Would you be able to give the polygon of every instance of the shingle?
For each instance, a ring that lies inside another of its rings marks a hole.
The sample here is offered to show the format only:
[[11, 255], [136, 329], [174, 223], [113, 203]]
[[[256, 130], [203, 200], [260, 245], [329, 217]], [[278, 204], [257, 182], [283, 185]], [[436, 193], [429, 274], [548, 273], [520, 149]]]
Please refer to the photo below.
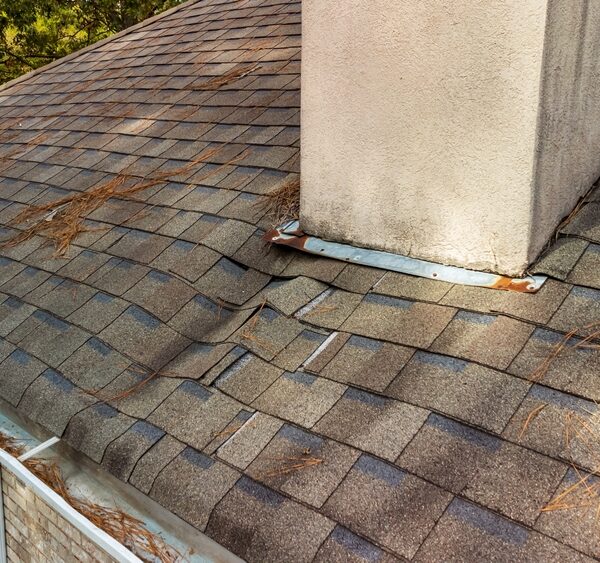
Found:
[[146, 494], [149, 493], [153, 483], [160, 471], [185, 449], [185, 445], [168, 435], [165, 435], [139, 459], [130, 477], [129, 482], [139, 490]]
[[64, 361], [59, 367], [60, 371], [72, 382], [82, 389], [93, 391], [99, 390], [113, 380], [129, 366], [130, 362], [123, 356], [110, 348], [96, 338], [90, 338], [87, 342]]
[[345, 267], [345, 262], [317, 256], [297, 252], [292, 255], [292, 260], [286, 267], [282, 273], [286, 276], [293, 276], [302, 275], [313, 278], [326, 283], [331, 283], [341, 272]]
[[600, 270], [600, 245], [590, 244], [568, 277], [568, 281], [572, 283], [588, 286], [593, 288], [600, 289], [600, 276], [597, 275]]
[[264, 361], [250, 353], [244, 355], [222, 372], [213, 383], [214, 386], [220, 389], [225, 393], [244, 403], [249, 404], [253, 401], [263, 392], [282, 374], [282, 370]]
[[455, 314], [455, 310], [449, 307], [443, 307], [438, 305], [416, 302], [373, 294], [368, 294], [357, 308], [342, 326], [342, 330], [377, 339], [384, 339], [400, 344], [421, 347], [428, 347], [443, 330]]
[[487, 315], [463, 311], [459, 311], [439, 337], [435, 340], [430, 349], [436, 352], [456, 357], [461, 357], [499, 369], [506, 369], [515, 356], [522, 348], [534, 329], [532, 325], [504, 316]]
[[413, 349], [389, 343], [358, 336], [351, 336], [335, 356], [320, 372], [324, 377], [343, 383], [351, 384], [381, 392], [385, 389], [398, 374], [414, 353]]
[[[370, 456], [363, 454], [341, 484], [325, 504], [324, 512], [338, 522], [355, 532], [370, 539], [403, 557], [412, 558], [451, 500], [452, 495], [420, 479]], [[389, 518], [390, 513], [394, 515], [393, 519]]]
[[273, 245], [269, 245], [262, 240], [260, 233], [257, 232], [251, 236], [233, 256], [234, 260], [243, 264], [248, 267], [252, 267], [258, 270], [271, 275], [279, 275], [293, 258], [294, 254], [286, 249], [283, 249]]
[[188, 242], [181, 240], [176, 240], [150, 264], [165, 271], [170, 271], [185, 278], [191, 282], [195, 281], [202, 275], [208, 271], [220, 258], [220, 254], [201, 245]]
[[187, 229], [184, 232], [181, 236], [184, 240], [199, 243], [213, 231], [224, 225], [227, 220], [224, 218], [219, 216], [206, 214], [201, 214], [196, 222]]
[[[581, 346], [582, 339], [572, 338], [568, 340], [561, 334], [537, 328], [523, 349], [511, 364], [508, 371], [521, 377], [541, 382], [545, 385], [595, 401], [600, 401], [600, 382], [598, 376], [600, 372], [600, 350], [594, 347], [588, 348]], [[556, 354], [557, 346], [562, 345], [560, 353]]]
[[373, 292], [394, 297], [423, 301], [438, 302], [445, 296], [452, 287], [449, 283], [392, 272], [386, 272], [373, 289]]
[[172, 243], [172, 239], [158, 235], [132, 229], [128, 232], [118, 241], [109, 248], [109, 253], [125, 258], [133, 259], [138, 262], [149, 263], [153, 260]]
[[158, 474], [150, 493], [151, 497], [198, 529], [204, 530], [208, 522], [210, 515], [214, 508], [240, 477], [238, 472], [218, 461], [214, 460], [191, 448], [187, 448]]
[[360, 455], [356, 450], [319, 437], [286, 423], [247, 469], [247, 474], [258, 481], [262, 481], [270, 488], [282, 491], [301, 501], [318, 508], [322, 505], [337, 487]]
[[282, 421], [268, 415], [257, 412], [230, 435], [226, 441], [218, 448], [217, 453], [219, 458], [236, 467], [242, 470], [246, 469], [267, 445], [282, 426]]
[[252, 404], [255, 408], [309, 428], [313, 426], [337, 401], [345, 390], [345, 386], [302, 372], [285, 372]]
[[194, 212], [180, 210], [158, 230], [158, 233], [166, 236], [175, 237], [179, 236], [192, 225], [197, 221], [200, 216], [198, 213]]
[[296, 317], [306, 322], [314, 325], [331, 329], [337, 329], [352, 313], [362, 301], [362, 295], [330, 288], [316, 298], [296, 313]]
[[597, 557], [600, 547], [600, 539], [597, 533], [597, 526], [596, 511], [589, 506], [589, 491], [597, 488], [599, 479], [595, 476], [569, 469], [556, 492], [555, 499], [562, 498], [568, 503], [569, 509], [547, 511], [543, 512], [537, 522], [535, 528], [541, 532], [592, 557]]
[[98, 252], [94, 252], [89, 250], [83, 250], [80, 254], [72, 259], [66, 264], [58, 270], [59, 275], [79, 281], [83, 281], [106, 263], [110, 259], [110, 255]]
[[338, 524], [329, 537], [323, 544], [314, 560], [315, 563], [329, 563], [333, 561], [343, 561], [346, 563], [365, 563], [376, 561], [379, 563], [398, 563], [400, 560], [371, 543], [351, 532]]
[[49, 311], [60, 317], [66, 317], [87, 302], [96, 292], [93, 288], [58, 276], [51, 276], [49, 279], [26, 295], [25, 299], [29, 302], [41, 308]]
[[138, 421], [127, 431], [108, 446], [102, 460], [102, 467], [123, 481], [127, 481], [139, 459], [157, 442], [164, 436], [164, 432], [153, 426], [143, 421]]
[[83, 249], [77, 246], [71, 245], [67, 250], [64, 255], [57, 255], [56, 251], [57, 249], [54, 245], [48, 244], [49, 245], [44, 245], [27, 256], [23, 261], [28, 264], [47, 271], [56, 272], [72, 259], [76, 257]]
[[219, 224], [202, 238], [202, 244], [224, 255], [231, 256], [242, 246], [255, 231], [253, 226], [246, 223], [234, 220], [228, 220]]
[[533, 385], [502, 435], [510, 440], [544, 454], [578, 464], [587, 468], [596, 468], [596, 453], [590, 448], [588, 430], [591, 418], [592, 424], [597, 416], [597, 404], [538, 385]]
[[211, 298], [238, 305], [243, 305], [264, 287], [270, 281], [270, 276], [257, 271], [240, 266], [225, 258], [221, 258], [213, 267], [195, 282], [194, 286], [203, 294]]
[[197, 294], [190, 286], [182, 282], [173, 276], [156, 270], [151, 270], [149, 273], [123, 295], [124, 298], [139, 305], [163, 321], [166, 322], [193, 297]]
[[427, 408], [436, 410], [470, 423], [498, 433], [502, 431], [528, 391], [529, 384], [524, 381], [506, 374], [468, 362], [445, 356], [418, 351], [386, 391], [390, 396]]
[[197, 343], [192, 343], [170, 362], [163, 371], [166, 375], [192, 379], [199, 379], [222, 359], [235, 346], [229, 343], [212, 345]]
[[251, 310], [232, 311], [202, 296], [198, 295], [188, 303], [169, 321], [169, 325], [182, 334], [195, 340], [207, 343], [220, 342], [230, 337], [244, 322], [252, 314]]
[[136, 306], [130, 306], [122, 315], [100, 333], [100, 338], [118, 350], [153, 369], [159, 369], [185, 348], [189, 344], [189, 340], [176, 332], [151, 315]]
[[18, 262], [4, 257], [0, 257], [0, 284], [4, 284], [13, 278], [26, 268]]
[[97, 394], [99, 398], [109, 403], [120, 411], [130, 416], [143, 419], [149, 416], [172, 392], [182, 381], [175, 378], [162, 376], [162, 370], [159, 374], [136, 366], [132, 366], [124, 371]]
[[308, 563], [312, 561], [318, 549], [334, 527], [334, 523], [324, 516], [282, 496], [243, 476], [214, 510], [206, 530], [207, 535], [247, 561], [274, 562], [287, 561], [295, 563]]
[[34, 312], [36, 308], [14, 297], [9, 297], [0, 304], [0, 336], [6, 336], [17, 327], [28, 317]]
[[123, 434], [135, 423], [135, 419], [123, 414], [106, 404], [99, 403], [84, 410], [72, 418], [65, 433], [64, 440], [75, 449], [85, 454], [93, 460], [100, 463], [108, 445]]
[[335, 439], [393, 462], [419, 430], [427, 418], [429, 411], [353, 388], [348, 388], [340, 399], [319, 421], [315, 427], [316, 431]]
[[80, 308], [69, 316], [67, 320], [74, 324], [79, 325], [93, 333], [97, 334], [111, 323], [128, 307], [128, 303], [125, 301], [102, 292], [98, 292]]
[[302, 324], [295, 319], [286, 317], [269, 308], [261, 306], [260, 310], [234, 335], [233, 340], [266, 360], [270, 360], [274, 357], [300, 334], [304, 328]]
[[0, 393], [4, 399], [14, 406], [17, 406], [23, 394], [29, 386], [47, 367], [44, 363], [35, 358], [18, 348], [15, 348], [0, 364]]
[[586, 335], [591, 330], [584, 328], [589, 325], [593, 325], [600, 317], [600, 290], [574, 286], [556, 313], [549, 322], [547, 326], [566, 332], [576, 329], [580, 329], [580, 333]]
[[262, 293], [261, 291], [261, 296], [267, 299], [268, 303], [284, 314], [290, 316], [299, 309], [307, 304], [324, 291], [327, 287], [325, 284], [304, 276], [300, 276], [289, 280], [275, 281], [268, 285]]
[[192, 381], [185, 381], [147, 418], [149, 422], [153, 423], [178, 439], [198, 449], [202, 449], [238, 414], [242, 407], [240, 403], [226, 396], [217, 390], [210, 390]]
[[567, 277], [589, 244], [587, 242], [577, 238], [565, 237], [560, 237], [548, 250], [530, 269], [532, 273], [549, 275], [564, 281]]
[[594, 242], [600, 243], [600, 202], [593, 201], [584, 206], [562, 230], [563, 233], [579, 236]]
[[114, 295], [121, 295], [133, 286], [148, 273], [149, 268], [129, 261], [116, 258], [111, 258], [105, 265], [100, 268], [85, 281], [96, 288]]
[[96, 402], [95, 398], [82, 392], [60, 374], [50, 369], [48, 369], [30, 385], [20, 401], [19, 406], [20, 411], [26, 414], [29, 419], [39, 424], [56, 436], [61, 436], [72, 417], [82, 410]]
[[465, 497], [523, 523], [533, 525], [542, 508], [549, 500], [567, 469], [566, 465], [541, 455], [435, 414], [432, 414], [417, 435], [407, 447], [397, 461], [400, 466], [445, 489]]
[[48, 273], [30, 266], [23, 269], [21, 266], [22, 271], [13, 277], [7, 282], [2, 285], [2, 291], [18, 297], [22, 297], [40, 285], [50, 277]]
[[386, 271], [373, 268], [348, 263], [345, 267], [333, 281], [332, 284], [345, 290], [360, 293], [365, 293], [375, 286], [384, 275]]
[[521, 561], [554, 561], [582, 563], [589, 560], [576, 552], [538, 533], [534, 532], [484, 509], [457, 498], [450, 505], [448, 509], [427, 539], [414, 560], [420, 562], [435, 563], [460, 562], [478, 560]]
[[441, 301], [442, 304], [487, 313], [502, 313], [538, 323], [546, 323], [559, 307], [570, 290], [570, 286], [555, 280], [549, 279], [536, 294], [530, 294], [496, 290], [492, 291], [486, 288], [457, 285], [452, 288]]
[[56, 367], [68, 357], [88, 339], [89, 335], [80, 329], [48, 313], [39, 310], [32, 314], [39, 322], [36, 328], [29, 333], [18, 343], [20, 347], [34, 355], [52, 367]]
[[260, 196], [247, 193], [239, 193], [233, 201], [228, 204], [219, 212], [221, 216], [239, 220], [254, 225], [258, 224], [265, 215], [265, 209], [261, 205], [263, 202]]
[[324, 343], [328, 336], [312, 330], [305, 329], [272, 360], [271, 363], [288, 371], [294, 372], [298, 370], [317, 350]]
[[202, 186], [198, 186], [192, 191], [177, 202], [177, 206], [182, 209], [206, 213], [217, 213], [237, 196], [237, 192], [215, 188]]

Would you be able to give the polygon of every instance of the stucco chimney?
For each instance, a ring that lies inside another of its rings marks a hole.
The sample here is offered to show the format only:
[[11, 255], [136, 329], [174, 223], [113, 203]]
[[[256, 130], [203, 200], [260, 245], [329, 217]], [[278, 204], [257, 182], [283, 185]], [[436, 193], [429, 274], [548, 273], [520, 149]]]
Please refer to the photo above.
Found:
[[306, 232], [325, 238], [465, 267], [518, 275], [537, 257], [557, 226], [600, 175], [600, 2], [584, 0], [450, 0], [303, 0], [301, 226]]

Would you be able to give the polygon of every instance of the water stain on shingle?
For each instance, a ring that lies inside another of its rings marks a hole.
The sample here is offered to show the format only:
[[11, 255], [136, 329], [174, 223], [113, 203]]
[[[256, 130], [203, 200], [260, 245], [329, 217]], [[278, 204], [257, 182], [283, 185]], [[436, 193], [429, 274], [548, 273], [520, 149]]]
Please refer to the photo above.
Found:
[[348, 341], [346, 345], [376, 352], [380, 350], [383, 346], [383, 342], [381, 341], [364, 337], [355, 335], [352, 335]]
[[363, 473], [382, 481], [386, 482], [389, 485], [394, 487], [400, 484], [406, 475], [404, 471], [400, 470], [366, 454], [362, 454], [354, 467]]
[[75, 387], [72, 383], [57, 372], [51, 369], [48, 369], [43, 372], [42, 376], [50, 383], [55, 387], [59, 389], [64, 392], [69, 393], [75, 390]]
[[465, 370], [468, 365], [468, 362], [451, 357], [420, 351], [417, 351], [414, 356], [414, 359], [419, 362], [436, 366], [455, 372], [461, 372]]
[[287, 379], [306, 386], [310, 386], [316, 381], [316, 377], [303, 372], [284, 372], [283, 377]]
[[492, 452], [498, 451], [502, 445], [502, 440], [493, 436], [484, 434], [484, 433], [434, 413], [432, 413], [427, 420], [426, 425], [443, 431], [449, 434], [469, 442], [475, 445], [486, 449]]
[[365, 296], [364, 301], [365, 303], [369, 303], [376, 304], [382, 306], [404, 309], [410, 309], [414, 305], [413, 301], [391, 297], [372, 293], [370, 293]]
[[140, 308], [136, 306], [132, 306], [127, 309], [126, 313], [138, 322], [151, 330], [156, 329], [160, 326], [160, 321], [154, 317], [144, 311]]
[[85, 344], [91, 348], [102, 356], [105, 357], [109, 355], [113, 350], [98, 339], [92, 336]]
[[27, 365], [31, 362], [32, 358], [29, 354], [20, 349], [15, 349], [9, 356], [9, 358], [18, 364], [23, 366]]
[[284, 501], [284, 497], [274, 491], [263, 486], [247, 477], [243, 476], [236, 482], [236, 488], [244, 492], [265, 504], [275, 507], [279, 507]]
[[178, 390], [191, 395], [203, 401], [208, 401], [212, 397], [212, 393], [204, 387], [194, 382], [190, 381], [186, 381], [179, 386]]
[[522, 546], [526, 543], [529, 537], [529, 533], [526, 529], [495, 514], [482, 508], [478, 507], [460, 499], [455, 498], [451, 503], [447, 510], [447, 514], [471, 525], [506, 542]]
[[468, 311], [460, 310], [456, 315], [455, 319], [477, 324], [486, 325], [490, 325], [494, 323], [497, 319], [497, 317], [493, 315], [488, 315], [476, 313]]
[[379, 408], [383, 408], [390, 402], [386, 398], [351, 387], [350, 387], [344, 392], [343, 398], [349, 400], [357, 401], [367, 405], [372, 406]]
[[312, 450], [318, 450], [323, 444], [323, 439], [315, 435], [302, 430], [286, 423], [278, 432], [278, 436], [287, 440], [303, 448], [308, 448]]
[[378, 547], [370, 543], [349, 531], [349, 530], [339, 525], [337, 525], [330, 536], [333, 541], [359, 557], [371, 563], [376, 563], [382, 557], [383, 553]]
[[213, 459], [205, 455], [190, 447], [186, 447], [186, 449], [180, 454], [183, 459], [188, 462], [192, 464], [205, 470], [210, 469], [215, 463]]

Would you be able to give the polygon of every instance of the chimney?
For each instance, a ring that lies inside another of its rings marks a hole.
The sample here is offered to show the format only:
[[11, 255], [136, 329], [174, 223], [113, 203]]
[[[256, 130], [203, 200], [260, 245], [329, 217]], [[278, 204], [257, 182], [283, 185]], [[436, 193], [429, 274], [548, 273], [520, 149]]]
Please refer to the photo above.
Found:
[[319, 237], [453, 265], [511, 275], [521, 275], [542, 250], [559, 224], [600, 175], [600, 2], [584, 0], [451, 0], [303, 0], [301, 225], [303, 231]]

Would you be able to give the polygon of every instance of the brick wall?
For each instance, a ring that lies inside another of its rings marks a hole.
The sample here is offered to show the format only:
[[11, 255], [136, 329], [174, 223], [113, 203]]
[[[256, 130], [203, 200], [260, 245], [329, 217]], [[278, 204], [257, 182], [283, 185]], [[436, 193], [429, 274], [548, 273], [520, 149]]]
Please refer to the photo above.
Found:
[[5, 468], [1, 472], [6, 534], [7, 556], [9, 562], [30, 563], [87, 562], [113, 563], [114, 559], [101, 550], [37, 496]]

